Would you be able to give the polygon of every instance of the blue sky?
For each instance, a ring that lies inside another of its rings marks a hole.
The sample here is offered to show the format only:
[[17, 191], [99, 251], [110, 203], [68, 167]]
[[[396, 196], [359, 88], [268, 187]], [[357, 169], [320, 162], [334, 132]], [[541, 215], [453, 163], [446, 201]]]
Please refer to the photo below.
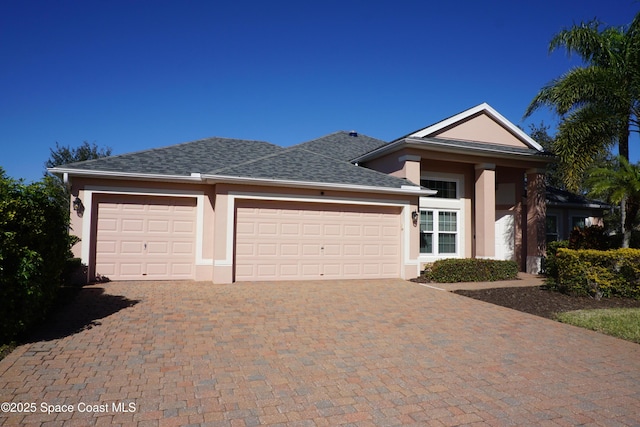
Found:
[[[551, 114], [541, 111], [523, 123], [522, 115], [539, 88], [577, 63], [561, 51], [548, 55], [548, 40], [562, 28], [597, 17], [603, 23], [616, 26], [628, 24], [640, 9], [637, 0], [474, 1], [438, 2], [412, 0], [235, 1], [37, 1], [24, 0], [0, 2], [0, 164], [10, 177], [39, 180], [54, 143], [76, 147], [86, 140], [119, 154], [215, 136], [262, 140], [285, 146], [317, 138], [338, 130], [352, 130], [388, 141], [486, 101], [513, 123], [528, 129], [529, 123], [557, 124]], [[633, 139], [632, 158], [640, 157], [638, 141]]]

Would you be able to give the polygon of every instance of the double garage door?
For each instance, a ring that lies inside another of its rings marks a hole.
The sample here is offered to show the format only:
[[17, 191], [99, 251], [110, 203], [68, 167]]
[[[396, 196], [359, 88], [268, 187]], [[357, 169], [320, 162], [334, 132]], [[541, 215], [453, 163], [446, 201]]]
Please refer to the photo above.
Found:
[[400, 277], [401, 239], [400, 209], [396, 207], [332, 205], [320, 205], [315, 204], [239, 201], [236, 210], [235, 281], [373, 278]]
[[95, 255], [96, 263], [96, 274], [105, 276], [112, 280], [147, 280], [192, 279], [195, 271], [196, 213], [196, 198], [168, 197], [113, 196], [102, 196], [97, 203], [98, 212]]
[[[234, 265], [234, 281], [382, 278], [400, 277], [401, 253], [401, 234], [400, 208], [390, 207], [237, 200], [235, 212]], [[196, 198], [186, 197], [122, 196], [113, 195], [97, 198], [97, 211], [95, 255], [95, 272], [112, 280], [154, 280], [193, 279], [195, 275], [197, 216]], [[218, 236], [226, 236], [226, 230], [215, 230]]]

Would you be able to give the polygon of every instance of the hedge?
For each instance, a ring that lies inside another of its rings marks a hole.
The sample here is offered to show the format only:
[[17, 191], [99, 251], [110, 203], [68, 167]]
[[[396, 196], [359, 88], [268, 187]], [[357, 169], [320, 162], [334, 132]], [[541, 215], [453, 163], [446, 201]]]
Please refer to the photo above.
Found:
[[427, 279], [434, 282], [443, 283], [470, 282], [508, 280], [517, 278], [518, 266], [515, 261], [492, 260], [486, 259], [451, 259], [436, 260], [430, 267], [426, 269], [424, 274]]
[[65, 191], [52, 177], [45, 177], [42, 181], [30, 184], [8, 178], [0, 167], [0, 344], [10, 342], [33, 325], [43, 320], [54, 304], [61, 282], [65, 263], [70, 254], [69, 218], [68, 201]]
[[640, 299], [640, 249], [620, 249], [604, 251], [596, 250], [577, 250], [558, 248], [556, 258], [558, 272], [556, 287], [561, 291], [577, 295], [588, 295], [598, 298], [616, 296]]

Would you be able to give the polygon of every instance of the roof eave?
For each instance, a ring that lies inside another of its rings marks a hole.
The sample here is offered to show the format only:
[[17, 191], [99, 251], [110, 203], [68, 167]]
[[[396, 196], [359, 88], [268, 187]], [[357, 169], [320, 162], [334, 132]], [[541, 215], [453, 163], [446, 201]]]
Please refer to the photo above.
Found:
[[496, 157], [510, 159], [520, 159], [525, 158], [548, 163], [555, 162], [555, 158], [541, 153], [515, 153], [501, 150], [496, 147], [489, 146], [481, 148], [477, 147], [462, 147], [452, 146], [444, 142], [440, 142], [429, 140], [427, 145], [425, 140], [418, 138], [412, 138], [410, 137], [395, 141], [385, 146], [352, 160], [354, 163], [367, 161], [398, 150], [404, 147], [408, 147], [422, 149], [428, 148], [435, 149], [439, 152], [444, 152], [458, 154], [473, 154], [484, 157]]
[[62, 168], [57, 167], [53, 168], [48, 168], [48, 171], [53, 174], [65, 176], [63, 175], [89, 178], [112, 179], [146, 180], [170, 182], [178, 182], [201, 183], [204, 181], [200, 174], [196, 173], [188, 175], [154, 174], [139, 173], [108, 171], [103, 171], [69, 168]]
[[360, 185], [350, 184], [328, 183], [275, 179], [242, 177], [219, 175], [211, 175], [203, 174], [202, 177], [209, 183], [246, 184], [265, 186], [279, 186], [295, 188], [310, 188], [324, 190], [330, 190], [351, 191], [409, 195], [422, 196], [428, 196], [435, 195], [438, 191], [427, 189], [423, 189], [416, 185], [407, 184], [398, 188]]
[[551, 201], [547, 201], [547, 207], [559, 207], [572, 208], [593, 209], [597, 209], [608, 210], [612, 206], [604, 204], [580, 203], [568, 203]]
[[49, 172], [55, 174], [89, 178], [110, 179], [122, 179], [152, 181], [213, 184], [217, 183], [244, 184], [267, 186], [281, 186], [295, 188], [311, 188], [323, 190], [330, 190], [353, 191], [422, 196], [436, 195], [436, 190], [423, 189], [416, 185], [407, 184], [398, 188], [344, 184], [324, 183], [286, 180], [227, 176], [221, 175], [193, 173], [189, 176], [181, 175], [148, 174], [106, 171], [84, 170], [69, 168], [56, 168], [48, 168]]
[[[480, 156], [487, 157], [487, 156], [514, 159], [520, 159], [524, 157], [531, 159], [541, 160], [547, 163], [553, 161], [553, 157], [540, 153], [512, 152], [503, 150], [496, 146], [486, 145], [486, 147], [463, 147], [453, 146], [447, 143], [447, 141], [437, 141], [432, 139], [428, 141], [428, 146], [431, 148], [437, 148], [441, 152], [448, 152], [458, 154], [469, 154], [469, 152]], [[408, 146], [424, 148], [426, 144], [425, 141], [420, 138], [406, 138], [405, 140]]]

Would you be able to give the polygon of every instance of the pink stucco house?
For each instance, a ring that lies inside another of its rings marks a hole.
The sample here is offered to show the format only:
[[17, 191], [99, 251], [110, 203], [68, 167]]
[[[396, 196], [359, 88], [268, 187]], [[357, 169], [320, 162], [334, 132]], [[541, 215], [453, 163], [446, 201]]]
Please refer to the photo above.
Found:
[[482, 104], [388, 143], [353, 132], [339, 132], [287, 148], [260, 141], [214, 138], [61, 166], [49, 170], [62, 176], [71, 189], [72, 232], [82, 239], [73, 249], [88, 267], [90, 278], [100, 274], [114, 280], [194, 279], [219, 283], [262, 280], [416, 277], [424, 264], [441, 258], [470, 257], [517, 260], [523, 271], [538, 272], [545, 247], [545, 198], [544, 169], [550, 158], [543, 148], [487, 104]]

